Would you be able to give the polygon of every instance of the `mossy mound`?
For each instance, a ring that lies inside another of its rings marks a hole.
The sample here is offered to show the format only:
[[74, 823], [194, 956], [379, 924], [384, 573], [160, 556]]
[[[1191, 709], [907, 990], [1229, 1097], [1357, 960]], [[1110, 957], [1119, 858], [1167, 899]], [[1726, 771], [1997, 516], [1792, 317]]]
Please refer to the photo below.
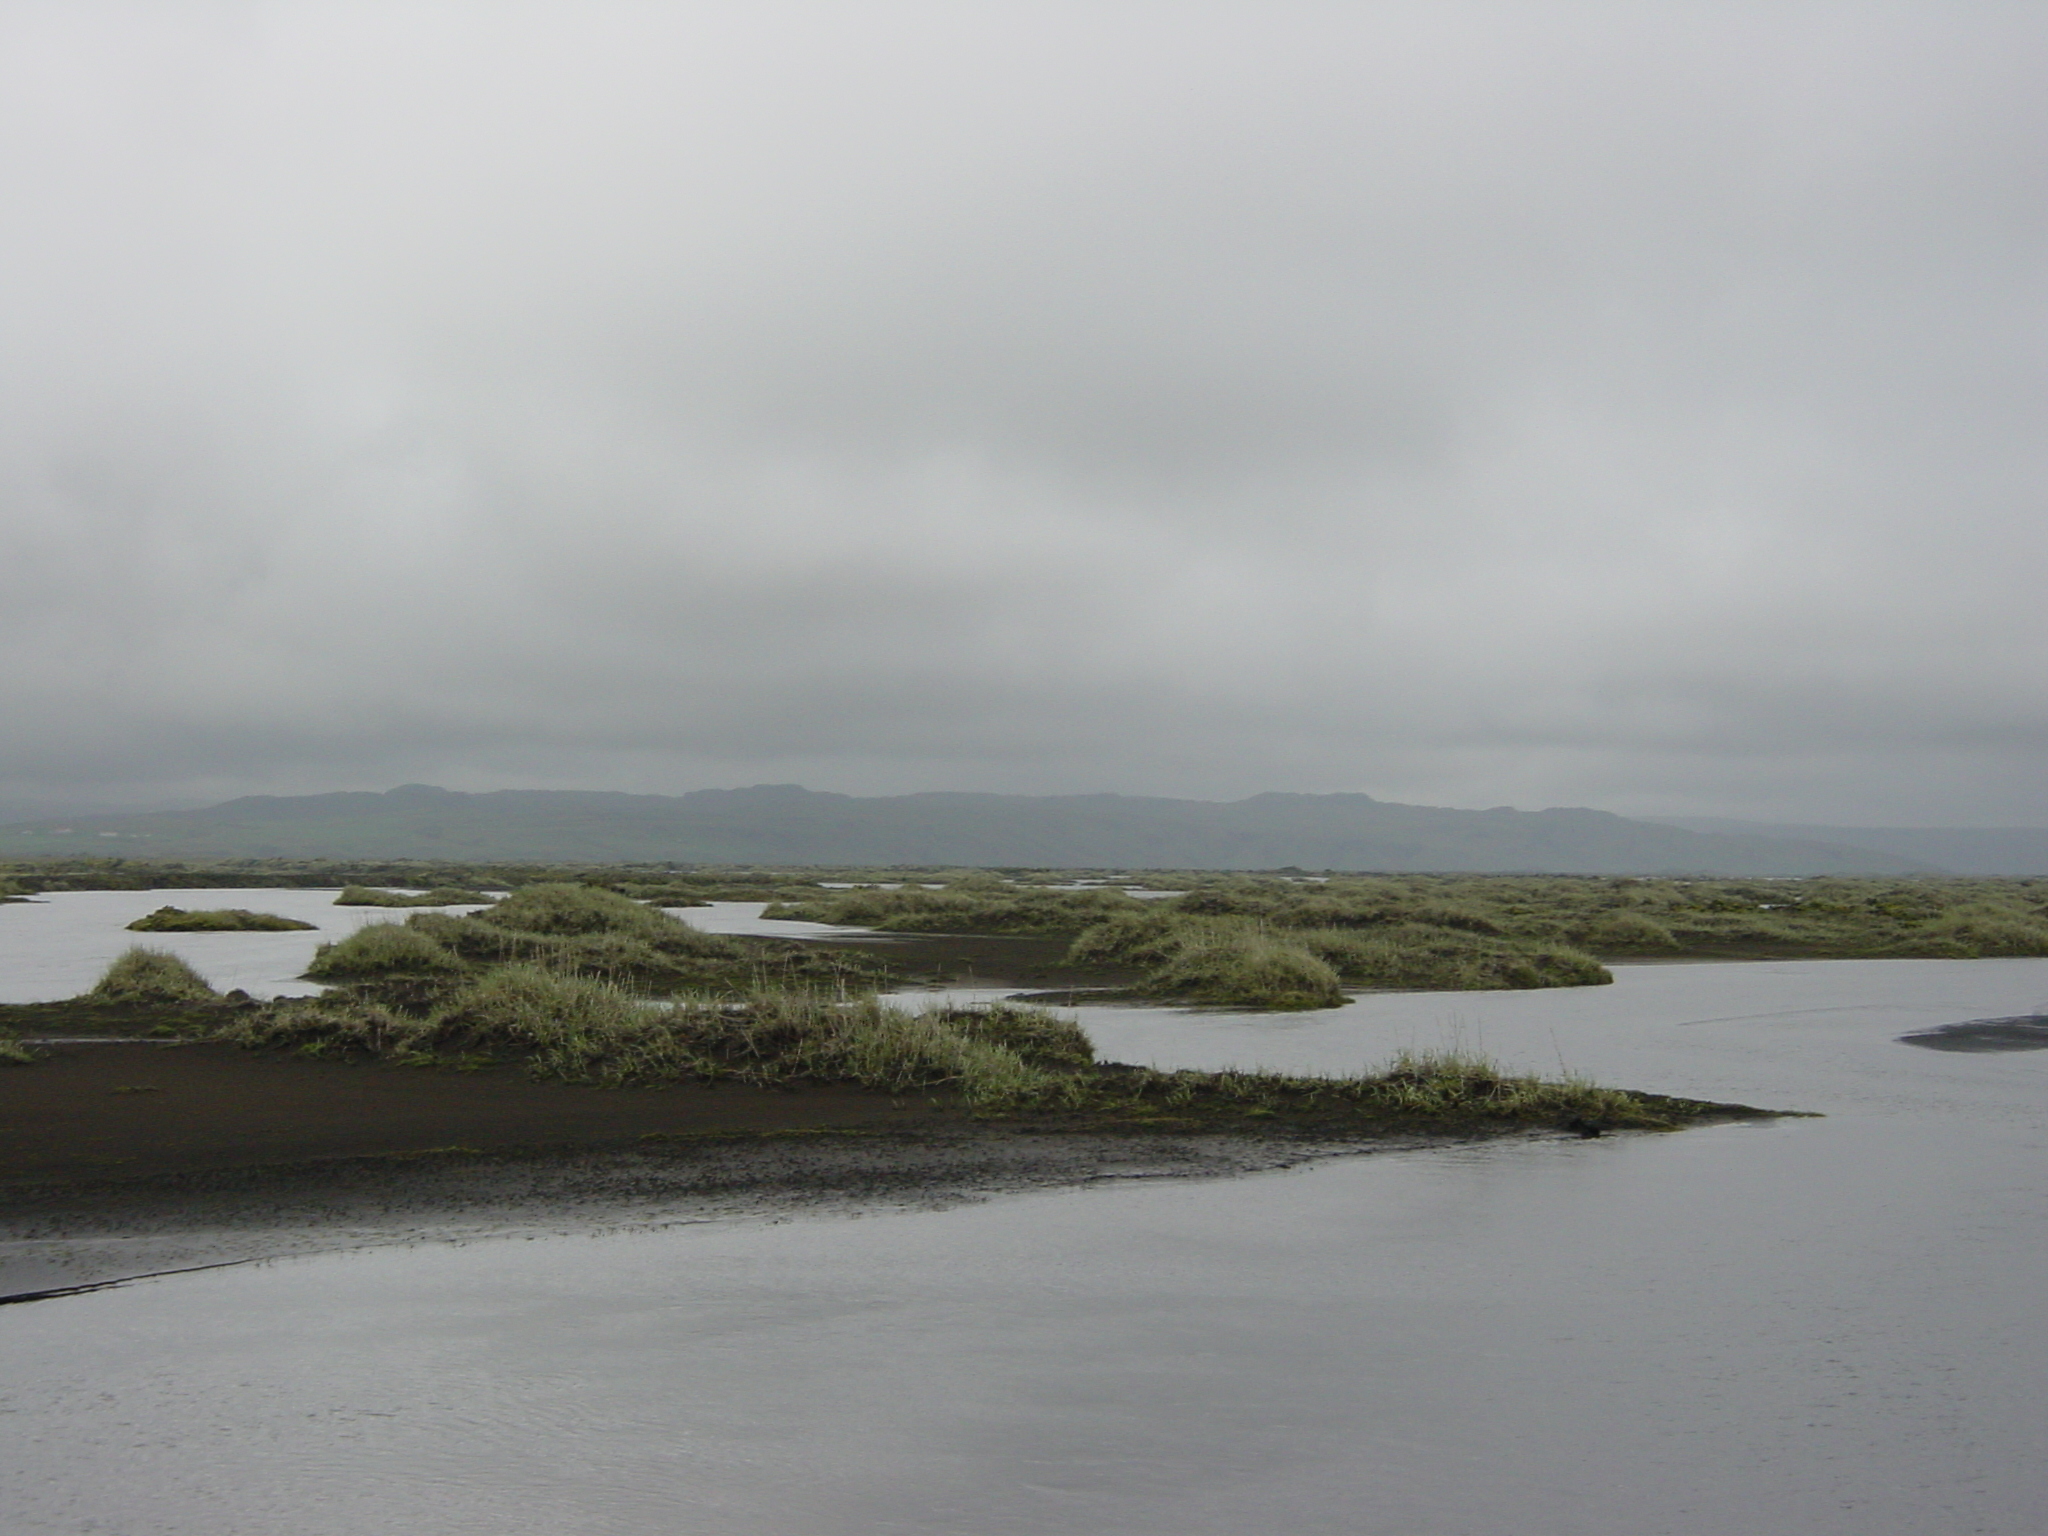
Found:
[[128, 930], [142, 932], [247, 932], [314, 931], [317, 925], [302, 920], [244, 909], [215, 909], [185, 910], [170, 904], [126, 925]]
[[1153, 910], [1121, 916], [1077, 935], [1068, 960], [1081, 965], [1119, 961], [1148, 968], [1137, 990], [1147, 996], [1253, 1009], [1309, 1009], [1342, 1005], [1346, 987], [1412, 990], [1498, 990], [1605, 984], [1612, 976], [1594, 957], [1568, 946], [1419, 922], [1369, 928], [1291, 929], [1255, 917], [1190, 915], [1163, 905]]
[[580, 884], [531, 885], [480, 913], [417, 912], [402, 923], [372, 923], [344, 940], [321, 947], [306, 975], [311, 979], [376, 988], [383, 1002], [426, 1007], [485, 971], [512, 963], [664, 997], [684, 992], [733, 993], [773, 985], [843, 991], [852, 982], [865, 991], [882, 971], [879, 963], [863, 957], [772, 940], [742, 939], [705, 933], [668, 914], [615, 892]]
[[174, 1004], [216, 1001], [220, 994], [182, 958], [167, 951], [138, 946], [128, 949], [112, 963], [94, 987], [83, 997], [91, 1001], [135, 1005]]
[[1302, 1010], [1341, 1006], [1346, 999], [1336, 970], [1301, 945], [1256, 929], [1206, 928], [1190, 933], [1164, 962], [1146, 976], [1144, 988], [1165, 996], [1208, 1004], [1272, 1010]]
[[438, 887], [416, 895], [360, 885], [347, 885], [337, 897], [334, 905], [386, 908], [437, 907], [463, 905], [490, 905], [496, 898], [484, 893], [466, 888]]
[[362, 981], [453, 976], [464, 968], [460, 959], [429, 936], [401, 923], [373, 922], [341, 940], [321, 945], [305, 974], [312, 979], [326, 981]]

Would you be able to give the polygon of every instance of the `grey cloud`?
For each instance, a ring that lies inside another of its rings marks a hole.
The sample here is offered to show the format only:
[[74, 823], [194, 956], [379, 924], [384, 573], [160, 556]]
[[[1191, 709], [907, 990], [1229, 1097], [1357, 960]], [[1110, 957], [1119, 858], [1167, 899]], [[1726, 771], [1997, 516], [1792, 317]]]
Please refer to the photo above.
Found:
[[2047, 719], [2035, 588], [2048, 541], [2040, 506], [2045, 23], [2031, 8], [1630, 6], [1030, 6], [374, 7], [256, 3], [203, 9], [71, 5], [11, 10], [0, 95], [0, 347], [1, 798], [136, 797], [435, 782], [677, 790], [761, 778], [872, 792], [936, 787], [1196, 793], [1338, 788], [1427, 801], [1891, 821], [2037, 821]]

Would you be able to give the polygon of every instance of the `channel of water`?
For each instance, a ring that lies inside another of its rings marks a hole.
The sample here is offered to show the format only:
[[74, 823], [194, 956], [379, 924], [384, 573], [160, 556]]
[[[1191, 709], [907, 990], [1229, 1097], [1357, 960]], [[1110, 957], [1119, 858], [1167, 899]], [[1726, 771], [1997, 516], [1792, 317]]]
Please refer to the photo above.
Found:
[[[2048, 960], [1633, 965], [1609, 988], [1533, 993], [1383, 996], [1288, 1019], [1146, 1009], [1083, 1009], [1106, 1056], [1172, 1065], [1354, 1070], [1408, 1044], [1468, 1043], [1523, 1066], [1824, 1114], [1696, 1131], [1384, 1154], [1228, 1182], [1124, 1180], [940, 1211], [718, 1223], [675, 1229], [360, 1250], [172, 1279], [0, 1311], [0, 1506], [24, 1533], [729, 1533], [733, 1536], [1211, 1536], [1718, 1536], [1732, 1529], [1819, 1536], [2034, 1535], [2048, 1510], [2037, 1401], [2048, 1349], [2039, 1317], [2048, 1224], [2048, 1052], [1942, 1053], [1898, 1043], [1914, 1028], [2043, 1012]], [[80, 895], [54, 905], [100, 925], [118, 908]], [[301, 915], [273, 891], [227, 901]]]

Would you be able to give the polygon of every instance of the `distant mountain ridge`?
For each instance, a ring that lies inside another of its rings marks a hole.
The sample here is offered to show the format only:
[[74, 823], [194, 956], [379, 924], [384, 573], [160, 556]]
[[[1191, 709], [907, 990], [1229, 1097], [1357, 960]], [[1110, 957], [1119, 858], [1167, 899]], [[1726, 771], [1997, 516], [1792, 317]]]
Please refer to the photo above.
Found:
[[1929, 873], [1933, 866], [1907, 855], [1798, 839], [1704, 832], [1581, 808], [1477, 811], [1387, 803], [1362, 794], [1262, 794], [1232, 803], [1102, 794], [1047, 797], [941, 792], [866, 798], [778, 784], [665, 796], [593, 791], [513, 790], [473, 793], [406, 784], [390, 791], [244, 797], [202, 810], [86, 817], [0, 826], [0, 854], [185, 858], [414, 858], [446, 861], [649, 862], [711, 864], [1180, 869], [1314, 869], [1401, 872], [1757, 875]]
[[1958, 875], [2015, 877], [2048, 876], [2048, 828], [1878, 828], [1807, 824], [1774, 824], [1719, 818], [1654, 818], [1660, 824], [1717, 835], [1787, 838], [1861, 849], [1886, 856], [1916, 861]]

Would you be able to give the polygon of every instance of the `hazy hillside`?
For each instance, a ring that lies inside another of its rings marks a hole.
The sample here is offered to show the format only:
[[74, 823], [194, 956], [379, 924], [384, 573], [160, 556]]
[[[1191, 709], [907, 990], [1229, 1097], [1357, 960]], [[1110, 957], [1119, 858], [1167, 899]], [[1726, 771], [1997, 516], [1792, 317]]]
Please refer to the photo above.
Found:
[[1661, 824], [1718, 835], [1808, 840], [1861, 849], [1897, 859], [1917, 861], [1955, 874], [2006, 877], [2048, 876], [2048, 828], [1868, 828], [1826, 825], [1779, 825], [1718, 818], [1658, 818]]
[[780, 786], [702, 791], [677, 797], [572, 791], [505, 791], [471, 794], [409, 784], [388, 792], [242, 798], [204, 810], [77, 818], [0, 827], [0, 855], [97, 854], [142, 857], [349, 857], [793, 864], [1368, 870], [1762, 875], [1907, 872], [1926, 867], [1908, 856], [1778, 838], [1715, 835], [1582, 809], [1468, 811], [1379, 802], [1365, 795], [1266, 794], [1230, 803], [1107, 795], [1039, 797], [944, 793], [865, 798]]

